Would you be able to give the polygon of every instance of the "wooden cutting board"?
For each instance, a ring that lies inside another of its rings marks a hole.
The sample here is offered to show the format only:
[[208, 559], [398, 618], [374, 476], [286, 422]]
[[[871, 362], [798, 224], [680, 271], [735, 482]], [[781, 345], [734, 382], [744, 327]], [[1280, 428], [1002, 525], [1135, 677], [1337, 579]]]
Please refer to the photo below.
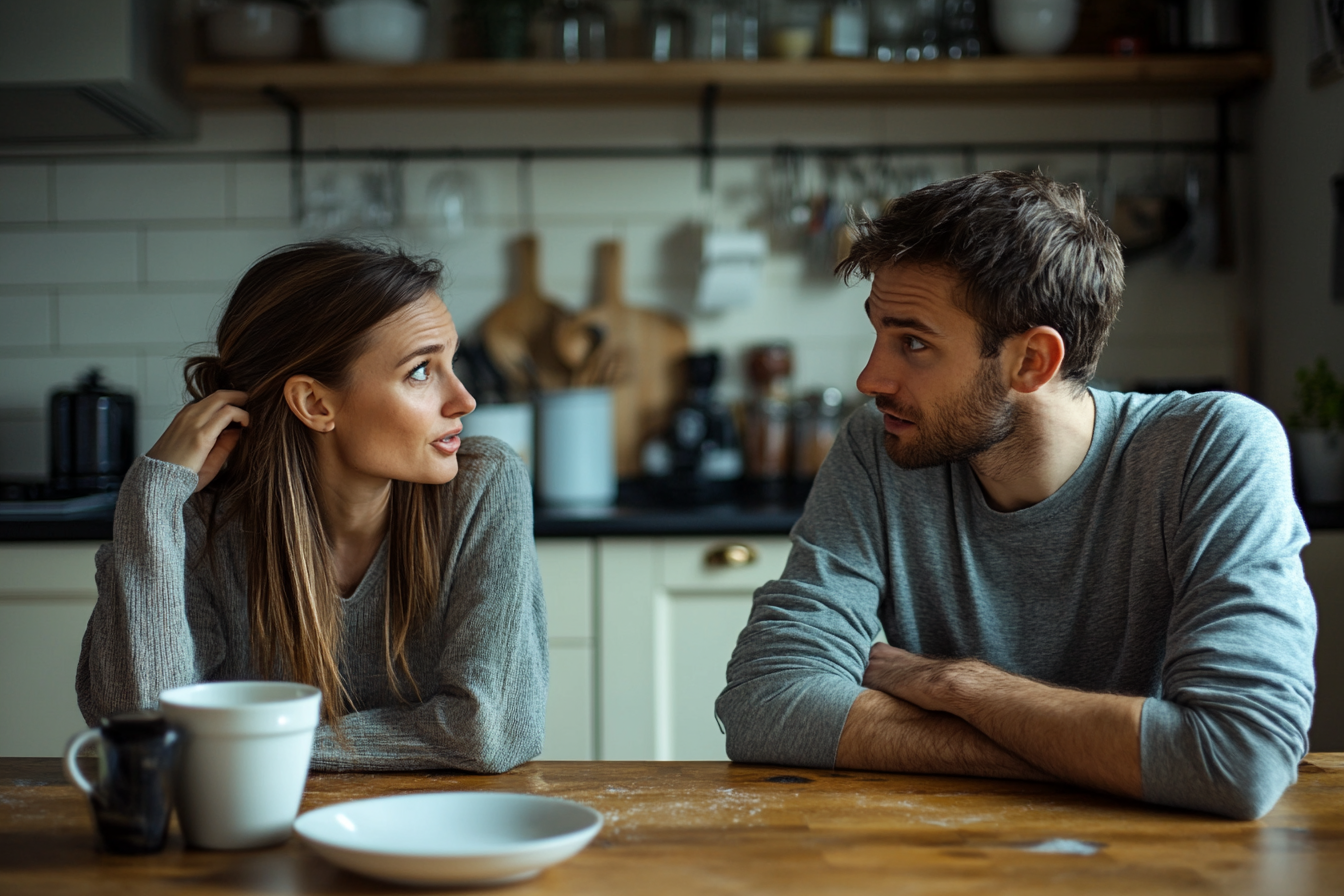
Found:
[[515, 282], [513, 293], [492, 310], [481, 326], [481, 338], [491, 361], [504, 377], [515, 398], [525, 396], [538, 389], [564, 388], [570, 384], [570, 369], [557, 357], [553, 335], [558, 325], [570, 316], [569, 312], [543, 294], [538, 283], [539, 244], [535, 235], [523, 235], [513, 245]]
[[597, 303], [558, 325], [554, 336], [557, 355], [572, 372], [574, 386], [609, 385], [613, 388], [618, 476], [631, 477], [641, 474], [640, 452], [646, 440], [665, 433], [672, 409], [683, 391], [680, 363], [689, 351], [687, 328], [671, 315], [624, 304], [622, 246], [613, 240], [597, 246]]

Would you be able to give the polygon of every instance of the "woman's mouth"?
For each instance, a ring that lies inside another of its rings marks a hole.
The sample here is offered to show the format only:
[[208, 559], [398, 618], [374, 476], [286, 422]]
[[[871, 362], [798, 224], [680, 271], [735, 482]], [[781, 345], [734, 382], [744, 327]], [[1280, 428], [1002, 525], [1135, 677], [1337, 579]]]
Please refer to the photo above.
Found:
[[434, 448], [445, 456], [450, 456], [456, 453], [461, 446], [461, 440], [457, 433], [453, 433], [442, 436], [431, 443]]

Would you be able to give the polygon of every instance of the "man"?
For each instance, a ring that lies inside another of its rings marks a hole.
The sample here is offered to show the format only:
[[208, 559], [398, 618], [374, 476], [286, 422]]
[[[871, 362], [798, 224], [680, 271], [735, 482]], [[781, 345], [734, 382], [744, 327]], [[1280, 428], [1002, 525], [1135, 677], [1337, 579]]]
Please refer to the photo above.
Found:
[[1123, 266], [1118, 239], [1087, 207], [1081, 190], [1037, 176], [995, 171], [933, 185], [893, 202], [881, 218], [865, 223], [841, 271], [873, 280], [865, 309], [877, 339], [857, 387], [876, 401], [853, 414], [824, 464], [799, 523], [783, 577], [760, 588], [716, 706], [734, 761], [1062, 781], [1129, 797], [1243, 818], [1262, 816], [1293, 780], [1306, 747], [1313, 694], [1314, 605], [1298, 560], [1308, 536], [1292, 496], [1287, 442], [1274, 416], [1256, 403], [1232, 394], [1148, 396], [1087, 389], [1121, 300]]

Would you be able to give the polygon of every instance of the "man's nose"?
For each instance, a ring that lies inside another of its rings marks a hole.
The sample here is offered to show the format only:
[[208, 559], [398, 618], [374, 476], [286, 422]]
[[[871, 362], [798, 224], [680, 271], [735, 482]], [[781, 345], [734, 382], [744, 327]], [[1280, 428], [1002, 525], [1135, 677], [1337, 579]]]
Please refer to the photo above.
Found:
[[881, 356], [879, 349], [875, 346], [865, 366], [858, 376], [856, 386], [861, 393], [873, 396], [894, 394], [900, 389], [890, 362]]

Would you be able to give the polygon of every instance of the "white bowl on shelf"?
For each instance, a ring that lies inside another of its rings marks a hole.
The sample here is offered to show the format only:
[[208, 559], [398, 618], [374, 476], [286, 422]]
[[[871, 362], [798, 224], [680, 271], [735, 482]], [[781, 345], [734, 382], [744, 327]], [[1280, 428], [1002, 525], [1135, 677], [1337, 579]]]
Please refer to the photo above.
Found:
[[422, 57], [425, 40], [427, 13], [425, 7], [411, 0], [338, 0], [321, 12], [321, 29], [324, 45], [333, 58], [344, 61], [389, 64], [405, 64], [417, 61]]
[[205, 19], [206, 42], [211, 54], [220, 59], [283, 59], [292, 57], [300, 50], [302, 13], [291, 4], [261, 0], [238, 0], [224, 5], [208, 13]]
[[592, 808], [563, 799], [512, 793], [444, 792], [393, 796], [339, 803], [304, 813], [293, 823], [296, 834], [331, 863], [366, 876], [397, 883], [424, 886], [486, 886], [525, 880], [581, 851], [603, 827], [603, 815]]
[[997, 43], [1007, 52], [1017, 55], [1042, 56], [1058, 54], [1069, 46], [1078, 30], [1079, 0], [992, 0], [991, 7], [992, 30]]

